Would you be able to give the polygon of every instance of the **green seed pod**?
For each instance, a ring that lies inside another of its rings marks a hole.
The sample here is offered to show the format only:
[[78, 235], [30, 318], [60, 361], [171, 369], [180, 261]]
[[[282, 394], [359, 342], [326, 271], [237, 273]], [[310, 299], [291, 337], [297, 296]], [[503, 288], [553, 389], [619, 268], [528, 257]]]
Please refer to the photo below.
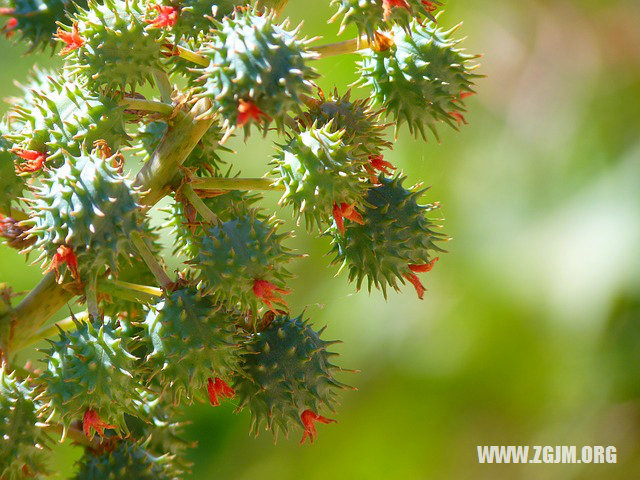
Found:
[[176, 2], [172, 0], [163, 0], [165, 5], [173, 6], [178, 8], [179, 14], [176, 22], [171, 31], [176, 40], [200, 40], [206, 37], [213, 25], [210, 17], [219, 20], [233, 12], [235, 8], [246, 4], [245, 0], [185, 0], [180, 2]]
[[217, 111], [224, 120], [223, 126], [228, 130], [236, 126], [244, 126], [245, 134], [249, 133], [251, 120], [260, 121], [265, 133], [271, 121], [275, 122], [278, 130], [282, 130], [289, 111], [300, 112], [301, 96], [312, 92], [312, 81], [318, 74], [305, 62], [316, 55], [306, 49], [309, 40], [298, 38], [299, 27], [294, 30], [287, 30], [287, 22], [277, 25], [273, 13], [259, 14], [256, 9], [238, 11], [216, 23], [210, 42], [202, 46], [200, 53], [210, 60], [210, 65], [196, 71], [201, 75], [195, 83], [198, 98], [209, 98], [213, 103], [212, 112]]
[[323, 224], [330, 223], [335, 205], [347, 204], [352, 205], [357, 209], [361, 208], [368, 185], [364, 178], [362, 160], [352, 155], [352, 148], [343, 143], [344, 130], [332, 131], [332, 121], [318, 129], [315, 125], [294, 135], [286, 145], [279, 146], [279, 151], [272, 162], [275, 166], [273, 173], [279, 176], [277, 183], [285, 186], [285, 192], [280, 200], [280, 205], [293, 205], [294, 215], [298, 220], [304, 216], [307, 229], [322, 228]]
[[137, 203], [138, 193], [127, 178], [122, 175], [111, 165], [113, 158], [104, 159], [94, 153], [77, 158], [66, 157], [65, 164], [42, 180], [43, 185], [35, 190], [36, 199], [31, 213], [34, 224], [30, 231], [37, 239], [33, 248], [42, 250], [43, 265], [50, 266], [60, 246], [70, 247], [77, 259], [81, 278], [85, 278], [91, 273], [96, 273], [106, 266], [115, 271], [118, 257], [130, 251], [130, 237], [133, 232], [140, 231]]
[[355, 280], [358, 290], [366, 276], [370, 291], [373, 284], [387, 296], [387, 285], [399, 291], [398, 280], [402, 283], [413, 274], [409, 266], [429, 264], [434, 252], [445, 252], [436, 243], [447, 239], [446, 235], [434, 231], [437, 226], [424, 215], [439, 206], [437, 204], [421, 205], [416, 202], [425, 190], [405, 189], [402, 185], [404, 178], [398, 177], [389, 180], [380, 174], [379, 179], [380, 185], [370, 189], [366, 197], [367, 208], [362, 212], [363, 224], [349, 223], [342, 235], [334, 225], [332, 231], [334, 245], [332, 251], [336, 256], [333, 263], [342, 263], [341, 270], [348, 266], [350, 282]]
[[315, 123], [319, 128], [331, 123], [331, 132], [345, 130], [341, 139], [344, 144], [352, 148], [352, 155], [359, 156], [379, 155], [382, 149], [392, 149], [392, 143], [384, 139], [383, 134], [386, 125], [380, 123], [381, 111], [373, 111], [370, 106], [370, 99], [352, 100], [350, 89], [344, 96], [340, 96], [336, 89], [327, 99], [321, 91], [319, 99], [310, 105], [307, 111], [297, 118], [298, 122], [301, 126], [300, 131], [309, 130]]
[[125, 108], [118, 105], [118, 99], [89, 91], [84, 80], [67, 80], [61, 74], [50, 71], [35, 69], [29, 82], [21, 86], [23, 93], [22, 98], [13, 99], [14, 109], [9, 113], [10, 129], [8, 137], [19, 147], [48, 154], [47, 166], [51, 168], [59, 166], [63, 159], [63, 151], [73, 156], [79, 156], [83, 150], [90, 150], [95, 140], [104, 140], [109, 147], [115, 150], [128, 140], [125, 128]]
[[73, 479], [78, 480], [123, 480], [127, 479], [136, 480], [180, 480], [172, 464], [172, 459], [171, 455], [154, 456], [147, 451], [144, 443], [136, 443], [126, 440], [122, 440], [111, 450], [94, 452], [88, 449], [78, 463], [78, 469]]
[[12, 206], [16, 204], [18, 200], [22, 195], [26, 187], [24, 177], [18, 176], [15, 171], [14, 159], [16, 158], [14, 154], [10, 152], [12, 144], [1, 135], [5, 130], [5, 126], [0, 123], [0, 213], [9, 214]]
[[66, 68], [80, 76], [86, 78], [93, 89], [98, 90], [105, 89], [109, 91], [124, 91], [128, 85], [133, 90], [146, 82], [153, 83], [153, 73], [162, 67], [162, 50], [164, 29], [148, 28], [145, 19], [145, 4], [140, 0], [106, 0], [102, 1], [90, 0], [87, 9], [79, 9], [77, 13], [71, 17], [71, 23], [77, 27], [63, 26], [66, 32], [73, 35], [76, 27], [81, 40], [63, 51], [66, 55]]
[[59, 22], [66, 22], [67, 16], [73, 14], [77, 8], [86, 6], [86, 0], [73, 1], [69, 0], [12, 0], [7, 3], [13, 11], [8, 14], [18, 22], [7, 33], [18, 32], [20, 40], [28, 42], [28, 52], [40, 49], [44, 50], [47, 46], [51, 46], [52, 50], [56, 47], [53, 37]]
[[86, 421], [84, 425], [85, 432], [92, 435], [92, 426], [98, 432], [103, 428], [112, 428], [119, 432], [128, 432], [124, 414], [137, 415], [136, 401], [140, 401], [136, 388], [140, 386], [134, 378], [135, 358], [128, 351], [127, 339], [123, 334], [123, 330], [113, 321], [105, 317], [104, 321], [92, 320], [86, 323], [75, 321], [76, 330], [65, 332], [61, 330], [58, 340], [50, 340], [51, 348], [45, 350], [47, 369], [41, 374], [41, 379], [45, 386], [43, 397], [49, 412], [57, 414], [65, 430], [76, 420], [85, 418], [88, 411], [94, 411], [102, 423], [90, 423]]
[[292, 427], [300, 426], [305, 427], [301, 420], [301, 414], [308, 409], [317, 412], [326, 409], [333, 411], [336, 404], [336, 391], [347, 387], [334, 378], [334, 372], [341, 370], [329, 361], [330, 357], [335, 354], [327, 351], [327, 347], [335, 342], [325, 341], [320, 338], [323, 330], [316, 332], [302, 317], [292, 318], [278, 314], [266, 329], [251, 336], [244, 346], [245, 351], [234, 386], [239, 400], [238, 411], [248, 406], [252, 419], [251, 430], [256, 436], [263, 425], [277, 437], [280, 430], [286, 435]]
[[[219, 143], [223, 135], [220, 125], [214, 124], [206, 132], [183, 163], [183, 166], [192, 170], [199, 175], [219, 175], [223, 164], [226, 163], [219, 157], [219, 151], [231, 152], [233, 151]], [[154, 121], [140, 127], [136, 138], [137, 142], [136, 149], [138, 153], [144, 156], [151, 156], [168, 129], [166, 122]]]
[[406, 122], [411, 133], [416, 136], [419, 134], [426, 139], [425, 126], [438, 138], [436, 127], [438, 123], [445, 123], [455, 128], [464, 121], [463, 112], [463, 98], [473, 92], [473, 80], [479, 76], [471, 73], [473, 65], [469, 62], [477, 56], [463, 53], [462, 49], [456, 48], [460, 41], [452, 39], [451, 35], [458, 27], [445, 31], [430, 23], [422, 25], [412, 21], [409, 32], [395, 26], [389, 34], [393, 41], [390, 47], [382, 50], [369, 48], [362, 51], [363, 59], [359, 64], [361, 76], [358, 84], [373, 86], [373, 100], [384, 107], [386, 115], [392, 116], [396, 123], [396, 131], [402, 123]]
[[414, 19], [425, 18], [436, 21], [432, 13], [440, 2], [436, 1], [414, 0], [332, 0], [331, 5], [338, 5], [338, 12], [330, 19], [330, 23], [340, 16], [342, 17], [339, 34], [349, 25], [354, 24], [357, 28], [360, 36], [365, 35], [371, 40], [375, 40], [375, 32], [382, 30], [387, 30], [396, 24], [408, 31], [411, 23]]
[[283, 304], [281, 300], [264, 293], [259, 287], [269, 284], [282, 293], [286, 281], [291, 275], [284, 267], [294, 256], [281, 242], [291, 234], [276, 234], [277, 224], [274, 217], [264, 221], [258, 217], [256, 211], [251, 211], [226, 222], [212, 226], [202, 238], [198, 246], [199, 252], [197, 257], [189, 263], [199, 271], [199, 279], [206, 291], [212, 295], [214, 301], [232, 308], [237, 307], [244, 312], [248, 311], [257, 312], [259, 299], [269, 306], [271, 302]]
[[48, 445], [49, 440], [39, 422], [42, 422], [40, 415], [41, 406], [35, 399], [35, 392], [28, 381], [19, 382], [14, 373], [9, 374], [3, 366], [0, 370], [0, 477], [4, 480], [21, 480], [45, 473], [46, 457], [45, 449]]
[[[184, 255], [191, 260], [198, 255], [202, 235], [206, 232], [206, 227], [200, 223], [193, 224], [189, 214], [195, 211], [185, 213], [185, 207], [182, 201], [175, 201], [163, 211], [167, 214], [167, 221], [163, 226], [170, 230], [170, 234], [173, 239], [174, 255]], [[201, 199], [204, 203], [218, 218], [222, 222], [226, 222], [235, 218], [240, 214], [247, 214], [251, 205], [261, 199], [260, 195], [237, 190], [223, 191], [218, 195]]]
[[190, 403], [197, 397], [201, 397], [205, 392], [208, 378], [215, 376], [223, 378], [228, 376], [236, 369], [239, 357], [234, 318], [233, 314], [225, 310], [198, 291], [192, 288], [186, 288], [170, 293], [167, 298], [151, 309], [144, 322], [146, 341], [152, 343], [152, 349], [145, 361], [145, 367], [151, 370], [151, 378], [155, 378], [157, 382], [170, 390], [175, 405], [183, 399]]

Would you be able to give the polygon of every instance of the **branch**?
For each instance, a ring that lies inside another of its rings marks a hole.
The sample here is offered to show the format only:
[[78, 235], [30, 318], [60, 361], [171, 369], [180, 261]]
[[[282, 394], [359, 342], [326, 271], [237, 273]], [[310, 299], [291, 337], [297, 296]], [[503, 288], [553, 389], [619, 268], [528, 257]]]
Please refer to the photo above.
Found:
[[162, 102], [150, 100], [134, 98], [127, 98], [120, 100], [120, 105], [125, 106], [129, 110], [134, 110], [148, 112], [156, 112], [164, 115], [169, 116], [173, 113], [174, 109], [172, 105]]
[[318, 59], [327, 58], [333, 56], [344, 54], [354, 53], [358, 50], [370, 47], [369, 41], [364, 37], [360, 38], [356, 38], [339, 42], [312, 47], [312, 50], [318, 53]]
[[218, 222], [218, 218], [216, 214], [209, 209], [209, 208], [196, 193], [191, 186], [186, 182], [180, 189], [181, 194], [195, 209], [203, 218], [207, 223], [213, 224]]
[[206, 177], [195, 177], [191, 179], [191, 184], [194, 190], [281, 190], [285, 190], [284, 185], [279, 184], [275, 184], [273, 179], [267, 178], [228, 178]]
[[139, 232], [132, 232], [131, 240], [137, 250], [160, 285], [166, 290], [170, 290], [173, 284], [172, 280], [169, 277], [163, 267], [162, 267], [146, 244], [144, 239]]

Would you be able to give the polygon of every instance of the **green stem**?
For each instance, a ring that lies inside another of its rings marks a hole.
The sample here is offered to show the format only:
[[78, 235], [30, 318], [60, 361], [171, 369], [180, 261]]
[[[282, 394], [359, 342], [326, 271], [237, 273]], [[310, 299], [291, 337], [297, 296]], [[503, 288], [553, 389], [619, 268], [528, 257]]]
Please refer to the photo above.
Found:
[[176, 52], [178, 56], [186, 60], [201, 66], [206, 67], [208, 66], [210, 62], [208, 58], [190, 50], [180, 46], [175, 46], [171, 45], [169, 48]]
[[357, 38], [344, 41], [312, 47], [311, 50], [318, 53], [318, 59], [326, 58], [337, 55], [353, 53], [360, 49], [368, 48], [370, 44], [366, 38]]
[[100, 292], [126, 300], [142, 303], [150, 303], [154, 302], [163, 295], [163, 290], [159, 288], [144, 285], [140, 285], [122, 281], [114, 280], [106, 280], [98, 284], [98, 289]]
[[170, 289], [173, 283], [162, 266], [157, 260], [154, 255], [148, 247], [142, 235], [138, 232], [132, 232], [131, 237], [132, 242], [151, 271], [160, 285], [166, 290]]
[[212, 212], [202, 200], [196, 193], [193, 189], [190, 184], [186, 183], [179, 190], [180, 194], [189, 202], [191, 203], [196, 210], [203, 218], [207, 223], [213, 224], [218, 222], [218, 218], [216, 214]]
[[285, 190], [285, 185], [275, 184], [273, 179], [267, 178], [235, 178], [199, 177], [191, 179], [191, 185], [196, 190]]
[[172, 104], [172, 98], [173, 88], [168, 76], [163, 70], [158, 69], [154, 73], [154, 77], [156, 85], [161, 95], [162, 101], [167, 104]]
[[131, 98], [125, 98], [120, 101], [120, 105], [125, 106], [129, 110], [135, 110], [147, 112], [156, 112], [168, 116], [174, 113], [174, 107], [171, 105], [166, 103], [150, 100]]
[[89, 321], [90, 316], [88, 311], [85, 311], [66, 318], [49, 326], [41, 328], [32, 336], [18, 345], [14, 345], [14, 351], [17, 351], [30, 345], [32, 345], [44, 339], [53, 337], [58, 334], [59, 330], [67, 331], [74, 329], [76, 324], [74, 320], [83, 323]]

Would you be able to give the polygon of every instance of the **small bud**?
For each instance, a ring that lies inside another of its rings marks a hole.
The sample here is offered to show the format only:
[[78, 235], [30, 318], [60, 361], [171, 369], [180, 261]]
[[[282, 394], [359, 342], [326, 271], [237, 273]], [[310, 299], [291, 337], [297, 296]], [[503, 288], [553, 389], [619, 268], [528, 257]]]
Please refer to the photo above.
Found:
[[67, 45], [60, 51], [60, 56], [64, 56], [72, 51], [81, 47], [84, 45], [84, 39], [80, 35], [78, 31], [78, 26], [75, 22], [70, 33], [58, 27], [57, 33], [53, 36], [60, 40]]
[[300, 444], [303, 444], [308, 437], [310, 439], [310, 443], [312, 443], [317, 435], [317, 431], [314, 423], [319, 422], [325, 424], [333, 423], [337, 423], [336, 420], [326, 418], [316, 413], [311, 410], [305, 410], [301, 415], [301, 420], [303, 424], [305, 429]]
[[73, 278], [79, 279], [78, 265], [78, 261], [76, 256], [71, 248], [65, 245], [61, 245], [57, 250], [52, 260], [49, 268], [47, 271], [55, 270], [57, 279], [61, 278], [59, 270], [62, 264], [66, 264], [70, 271]]
[[16, 249], [21, 250], [30, 246], [36, 241], [36, 237], [30, 236], [28, 234], [28, 230], [21, 226], [19, 222], [10, 217], [5, 217], [0, 214], [0, 237], [2, 237], [6, 240], [6, 244], [11, 247]]
[[0, 31], [4, 33], [5, 37], [9, 39], [13, 37], [15, 33], [15, 29], [16, 29], [18, 25], [18, 21], [17, 18], [9, 18]]

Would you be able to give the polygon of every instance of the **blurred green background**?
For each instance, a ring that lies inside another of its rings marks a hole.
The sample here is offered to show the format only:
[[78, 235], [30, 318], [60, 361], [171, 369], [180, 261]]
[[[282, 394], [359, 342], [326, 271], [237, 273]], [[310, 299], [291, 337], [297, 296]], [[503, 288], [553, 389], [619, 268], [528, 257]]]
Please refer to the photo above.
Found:
[[[459, 35], [468, 35], [465, 45], [471, 53], [484, 52], [478, 95], [469, 99], [468, 125], [459, 133], [442, 129], [442, 143], [413, 141], [404, 129], [388, 158], [408, 175], [410, 181], [433, 185], [425, 200], [441, 202], [450, 251], [423, 280], [429, 291], [421, 302], [410, 285], [385, 301], [380, 293], [357, 292], [327, 264], [328, 239], [310, 237], [300, 230], [294, 244], [311, 256], [296, 263], [291, 302], [294, 314], [305, 308], [317, 326], [328, 324], [327, 338], [340, 338], [341, 365], [362, 371], [342, 378], [359, 390], [344, 394], [337, 425], [320, 426], [317, 444], [299, 446], [297, 437], [274, 444], [269, 434], [248, 438], [248, 414], [232, 415], [233, 401], [219, 408], [196, 405], [187, 411], [190, 435], [200, 443], [192, 453], [194, 479], [495, 479], [628, 479], [640, 477], [640, 256], [640, 4], [637, 0], [615, 1], [451, 0], [439, 22], [446, 27], [465, 20]], [[478, 465], [475, 445], [615, 445], [618, 450], [618, 465]], [[17, 92], [11, 81], [24, 79], [34, 60], [41, 64], [60, 62], [45, 55], [22, 57], [23, 47], [0, 39], [0, 93], [5, 97]], [[292, 1], [285, 11], [295, 23], [304, 19], [306, 32], [334, 42], [337, 26], [323, 23], [335, 10], [323, 2]], [[0, 278], [21, 292], [36, 284], [41, 272], [7, 247], [0, 247]], [[265, 173], [272, 146], [253, 137], [246, 143], [234, 141], [239, 154], [234, 159], [249, 176]], [[345, 87], [355, 79], [354, 55], [319, 61], [322, 88]], [[68, 476], [81, 449], [63, 446], [54, 456], [60, 479]], [[268, 196], [267, 205], [273, 210], [277, 196]]]

